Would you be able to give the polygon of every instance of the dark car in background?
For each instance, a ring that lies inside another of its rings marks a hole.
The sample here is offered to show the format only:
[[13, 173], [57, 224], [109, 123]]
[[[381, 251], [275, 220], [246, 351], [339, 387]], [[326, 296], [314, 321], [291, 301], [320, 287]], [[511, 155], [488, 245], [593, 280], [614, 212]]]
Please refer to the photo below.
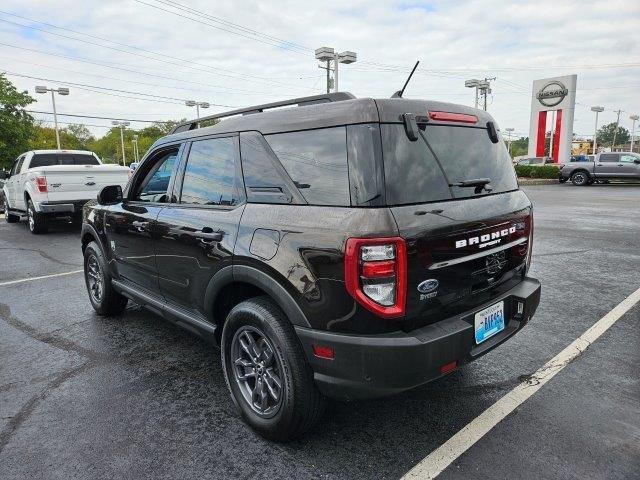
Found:
[[[86, 286], [92, 306], [100, 315], [122, 314], [129, 299], [219, 345], [223, 371], [233, 400], [245, 421], [266, 438], [286, 441], [307, 431], [320, 419], [326, 397], [352, 401], [393, 394], [424, 384], [484, 355], [520, 331], [532, 318], [540, 300], [540, 282], [528, 276], [533, 240], [532, 204], [520, 187], [495, 121], [487, 112], [447, 103], [402, 99], [358, 99], [347, 93], [335, 93], [261, 105], [182, 123], [151, 147], [125, 189], [105, 186], [94, 203], [85, 206], [82, 240]], [[214, 126], [199, 128], [199, 121], [217, 120]]]

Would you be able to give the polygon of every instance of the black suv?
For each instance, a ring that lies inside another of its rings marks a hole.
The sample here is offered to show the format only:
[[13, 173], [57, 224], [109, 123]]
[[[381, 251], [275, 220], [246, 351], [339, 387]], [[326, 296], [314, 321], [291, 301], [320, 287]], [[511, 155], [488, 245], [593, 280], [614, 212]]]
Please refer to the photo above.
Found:
[[540, 299], [540, 282], [526, 275], [531, 258], [533, 226], [531, 202], [518, 186], [509, 155], [493, 120], [486, 112], [452, 104], [404, 99], [357, 99], [347, 92], [294, 99], [216, 115], [181, 124], [151, 147], [123, 192], [118, 186], [104, 187], [96, 202], [85, 206], [82, 239], [86, 282], [91, 303], [99, 314], [120, 314], [129, 299], [220, 345], [223, 368], [232, 397], [244, 419], [261, 434], [275, 440], [288, 440], [309, 429], [321, 414], [325, 397], [353, 400], [397, 393], [440, 377], [488, 352], [520, 330], [533, 316]]

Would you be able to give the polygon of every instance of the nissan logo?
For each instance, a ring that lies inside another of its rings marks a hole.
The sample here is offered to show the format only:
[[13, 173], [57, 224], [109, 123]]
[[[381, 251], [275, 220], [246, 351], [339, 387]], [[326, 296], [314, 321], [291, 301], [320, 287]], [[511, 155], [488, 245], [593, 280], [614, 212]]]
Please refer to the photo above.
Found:
[[550, 107], [554, 107], [560, 104], [569, 93], [567, 88], [560, 81], [552, 81], [545, 84], [536, 95], [536, 97], [543, 106]]

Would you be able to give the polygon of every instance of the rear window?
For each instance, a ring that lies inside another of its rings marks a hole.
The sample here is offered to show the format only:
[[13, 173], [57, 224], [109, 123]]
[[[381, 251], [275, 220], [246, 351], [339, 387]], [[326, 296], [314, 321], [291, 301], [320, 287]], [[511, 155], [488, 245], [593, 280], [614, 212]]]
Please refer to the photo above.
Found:
[[314, 205], [329, 205], [346, 206], [350, 205], [349, 179], [347, 161], [346, 131], [345, 127], [336, 127], [323, 129], [268, 135], [264, 137], [307, 203]]
[[[438, 125], [427, 125], [418, 140], [413, 143], [408, 139], [403, 126], [399, 124], [382, 124], [381, 129], [385, 169], [386, 203], [392, 205], [429, 202], [471, 197], [514, 190], [518, 188], [515, 172], [504, 142], [492, 143], [485, 128], [457, 127]], [[480, 178], [490, 178], [491, 193], [484, 190], [476, 195], [475, 188], [452, 186], [448, 184]]]
[[50, 153], [48, 154], [35, 154], [30, 163], [30, 168], [39, 167], [58, 165], [99, 165], [98, 160], [93, 155], [85, 154], [58, 154]]

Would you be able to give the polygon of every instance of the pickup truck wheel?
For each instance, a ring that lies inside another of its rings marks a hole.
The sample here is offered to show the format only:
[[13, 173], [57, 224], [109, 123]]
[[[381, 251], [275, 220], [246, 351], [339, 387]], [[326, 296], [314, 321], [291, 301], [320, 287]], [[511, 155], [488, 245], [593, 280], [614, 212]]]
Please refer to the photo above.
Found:
[[264, 437], [276, 441], [288, 441], [301, 435], [313, 426], [321, 416], [324, 409], [324, 400], [315, 384], [312, 371], [292, 326], [280, 308], [269, 297], [257, 297], [240, 303], [233, 308], [227, 317], [222, 334], [221, 353], [226, 382], [231, 392], [233, 400], [245, 422]]
[[583, 186], [587, 185], [590, 177], [587, 173], [582, 171], [574, 172], [571, 176], [571, 180], [574, 185], [579, 186]]
[[12, 214], [11, 214], [9, 210], [9, 206], [7, 201], [5, 198], [4, 202], [3, 211], [4, 209], [5, 222], [10, 223], [14, 223], [19, 222], [20, 218], [18, 215]]
[[90, 242], [85, 249], [84, 256], [84, 269], [85, 281], [90, 300], [93, 307], [99, 315], [116, 315], [122, 313], [126, 306], [128, 299], [116, 291], [111, 284], [111, 279], [107, 272], [105, 260], [99, 247], [95, 242]]
[[27, 210], [29, 230], [34, 234], [40, 234], [48, 232], [48, 221], [47, 216], [37, 212], [34, 207], [32, 200], [28, 200]]

